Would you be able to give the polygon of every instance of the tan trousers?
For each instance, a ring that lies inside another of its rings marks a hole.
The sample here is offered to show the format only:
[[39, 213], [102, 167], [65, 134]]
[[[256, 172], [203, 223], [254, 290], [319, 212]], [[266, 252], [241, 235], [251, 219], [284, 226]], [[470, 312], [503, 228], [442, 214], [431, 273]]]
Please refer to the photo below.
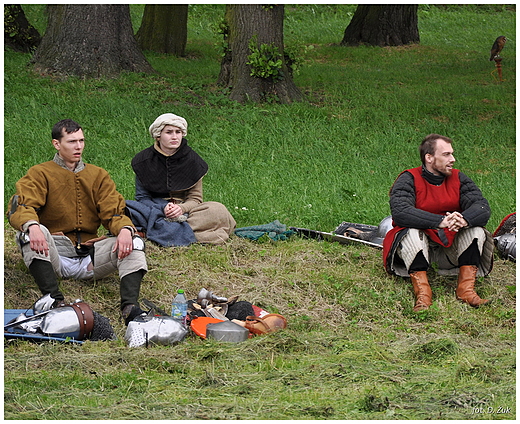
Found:
[[[120, 278], [137, 271], [142, 270], [147, 271], [147, 265], [144, 251], [138, 250], [133, 250], [131, 254], [120, 261], [117, 257], [117, 252], [112, 252], [116, 241], [116, 237], [110, 237], [99, 241], [94, 244], [94, 279], [101, 279], [117, 271]], [[68, 237], [59, 235], [51, 235], [46, 226], [40, 225], [49, 246], [49, 256], [32, 251], [29, 243], [22, 245], [18, 242], [25, 264], [28, 268], [34, 259], [49, 261], [52, 265], [55, 272], [58, 277], [62, 278], [60, 256], [71, 257], [77, 256], [74, 246]], [[17, 232], [17, 239], [18, 241], [21, 233]]]
[[236, 222], [225, 206], [221, 203], [209, 201], [201, 203], [190, 210], [187, 221], [194, 233], [198, 243], [221, 244], [225, 243], [236, 228]]
[[479, 227], [468, 227], [460, 230], [451, 246], [446, 248], [436, 243], [432, 242], [424, 232], [418, 229], [410, 228], [401, 240], [396, 252], [404, 263], [404, 267], [400, 266], [394, 260], [394, 270], [396, 274], [404, 277], [408, 277], [408, 270], [418, 253], [422, 251], [425, 258], [429, 263], [436, 263], [438, 266], [438, 273], [441, 275], [458, 275], [458, 257], [470, 246], [474, 239], [478, 239], [478, 246], [481, 257], [480, 264], [477, 275], [482, 276], [486, 275], [491, 271], [492, 265], [492, 258], [494, 246], [492, 236], [485, 228]]

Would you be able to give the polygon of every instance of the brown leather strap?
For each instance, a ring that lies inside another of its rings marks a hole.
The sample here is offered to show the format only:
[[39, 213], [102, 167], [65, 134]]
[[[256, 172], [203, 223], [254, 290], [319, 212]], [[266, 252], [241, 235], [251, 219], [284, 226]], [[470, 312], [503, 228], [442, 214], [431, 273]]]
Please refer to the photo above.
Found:
[[89, 305], [83, 302], [75, 303], [71, 305], [74, 311], [76, 312], [80, 326], [80, 333], [78, 337], [79, 340], [83, 340], [88, 337], [91, 333], [93, 329], [94, 323], [94, 317], [93, 312]]
[[263, 317], [251, 316], [246, 317], [245, 326], [251, 333], [258, 334], [262, 334], [271, 333], [277, 331], [277, 330], [286, 328], [287, 324], [286, 318], [279, 314], [272, 313], [264, 316]]
[[253, 333], [257, 334], [261, 334], [268, 333], [272, 331], [268, 324], [261, 318], [256, 316], [247, 316], [246, 319], [245, 327]]

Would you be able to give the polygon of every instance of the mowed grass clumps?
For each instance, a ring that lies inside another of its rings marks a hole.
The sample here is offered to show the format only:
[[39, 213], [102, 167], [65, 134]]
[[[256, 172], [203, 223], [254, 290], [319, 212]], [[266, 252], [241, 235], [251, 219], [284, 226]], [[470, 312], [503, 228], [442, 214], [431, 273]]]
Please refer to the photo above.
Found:
[[[388, 191], [399, 171], [419, 164], [417, 146], [426, 133], [436, 132], [453, 137], [458, 167], [474, 179], [490, 202], [493, 214], [488, 227], [493, 232], [505, 215], [515, 211], [515, 9], [491, 5], [421, 6], [419, 12], [420, 45], [392, 48], [345, 48], [338, 46], [356, 5], [286, 5], [285, 44], [299, 49], [303, 64], [294, 78], [306, 97], [304, 102], [291, 105], [232, 103], [215, 83], [219, 71], [218, 24], [226, 5], [190, 5], [187, 57], [179, 58], [145, 52], [157, 75], [127, 74], [113, 80], [59, 79], [35, 76], [26, 65], [31, 56], [12, 52], [5, 53], [4, 158], [4, 208], [17, 182], [30, 166], [53, 157], [49, 128], [58, 120], [68, 116], [82, 123], [88, 140], [84, 160], [106, 168], [127, 200], [134, 197], [134, 179], [129, 159], [152, 142], [146, 129], [159, 114], [172, 111], [188, 119], [188, 140], [210, 165], [204, 188], [205, 199], [224, 202], [241, 227], [279, 220], [287, 225], [330, 231], [343, 221], [377, 225], [389, 213]], [[125, 328], [119, 316], [119, 281], [116, 275], [96, 282], [61, 280], [66, 300], [84, 299], [98, 312], [110, 319], [119, 340], [76, 345], [11, 341], [4, 344], [4, 419], [140, 419], [514, 419], [516, 415], [516, 264], [496, 257], [492, 274], [476, 281], [477, 293], [494, 301], [489, 307], [474, 309], [455, 300], [456, 279], [429, 273], [435, 302], [427, 312], [413, 313], [413, 291], [408, 281], [385, 274], [380, 250], [368, 247], [316, 241], [293, 236], [286, 241], [251, 241], [235, 237], [223, 246], [196, 245], [173, 249], [147, 244], [148, 271], [140, 295], [166, 310], [179, 287], [193, 299], [203, 287], [225, 297], [234, 295], [288, 318], [288, 329], [233, 345], [201, 339], [192, 334], [176, 346], [129, 349], [124, 340]], [[14, 244], [14, 230], [4, 221], [4, 308], [28, 308], [40, 295]], [[495, 37], [504, 34], [510, 39], [503, 52], [504, 83], [497, 82], [488, 54]], [[23, 5], [29, 18], [43, 32], [42, 5]], [[137, 30], [144, 5], [132, 5], [133, 27]]]
[[[287, 241], [256, 243], [235, 237], [223, 247], [198, 246], [166, 250], [149, 244], [148, 254], [150, 270], [142, 289], [142, 296], [167, 309], [173, 292], [181, 286], [192, 299], [203, 286], [223, 296], [238, 295], [272, 312], [282, 313], [290, 323], [286, 330], [237, 344], [229, 344], [203, 340], [192, 334], [177, 346], [129, 349], [123, 339], [125, 329], [117, 314], [118, 282], [116, 277], [94, 282], [63, 281], [62, 286], [68, 299], [78, 296], [88, 300], [92, 307], [110, 318], [120, 340], [109, 342], [90, 342], [80, 346], [10, 342], [6, 344], [6, 417], [60, 419], [70, 407], [86, 419], [132, 419], [144, 414], [153, 419], [282, 419], [300, 418], [331, 419], [358, 419], [392, 417], [404, 419], [419, 419], [447, 415], [457, 420], [471, 417], [473, 405], [514, 404], [515, 360], [514, 264], [498, 260], [493, 274], [477, 285], [479, 292], [494, 298], [494, 306], [475, 310], [456, 301], [454, 294], [455, 280], [432, 277], [436, 302], [428, 312], [413, 314], [413, 293], [407, 282], [385, 276], [379, 266], [381, 251], [363, 246], [351, 246], [293, 238]], [[37, 292], [18, 259], [17, 266], [8, 274], [5, 303], [9, 306], [22, 306], [21, 298], [36, 298]], [[256, 390], [263, 390], [262, 403], [257, 403]], [[64, 388], [63, 375], [72, 381]], [[497, 274], [508, 280], [495, 279]], [[57, 405], [49, 410], [45, 405]]]

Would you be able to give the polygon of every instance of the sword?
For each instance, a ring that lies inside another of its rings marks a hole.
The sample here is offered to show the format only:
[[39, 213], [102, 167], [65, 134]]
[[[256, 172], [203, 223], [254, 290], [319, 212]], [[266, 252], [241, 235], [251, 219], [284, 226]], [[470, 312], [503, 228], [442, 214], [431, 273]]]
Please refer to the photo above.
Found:
[[309, 238], [319, 240], [323, 240], [331, 242], [338, 242], [342, 244], [351, 244], [358, 243], [380, 249], [384, 247], [380, 244], [374, 242], [351, 237], [336, 234], [328, 232], [324, 232], [316, 230], [294, 227], [290, 227], [290, 230], [295, 231], [299, 235], [305, 238]]

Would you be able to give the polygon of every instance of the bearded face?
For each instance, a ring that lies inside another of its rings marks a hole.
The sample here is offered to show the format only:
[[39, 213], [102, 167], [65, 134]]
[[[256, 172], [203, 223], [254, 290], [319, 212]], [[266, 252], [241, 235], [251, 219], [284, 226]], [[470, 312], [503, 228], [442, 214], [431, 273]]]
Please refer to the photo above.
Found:
[[448, 176], [452, 174], [453, 165], [455, 161], [453, 154], [453, 149], [450, 143], [445, 142], [444, 140], [438, 139], [436, 142], [435, 152], [433, 155], [429, 154], [425, 155], [426, 165], [426, 169], [435, 175], [441, 175]]

